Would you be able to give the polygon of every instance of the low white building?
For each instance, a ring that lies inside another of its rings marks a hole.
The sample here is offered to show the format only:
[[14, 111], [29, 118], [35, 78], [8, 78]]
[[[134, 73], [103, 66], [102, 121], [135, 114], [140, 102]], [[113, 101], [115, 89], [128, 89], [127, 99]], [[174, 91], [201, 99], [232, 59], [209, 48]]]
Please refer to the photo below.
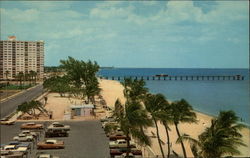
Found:
[[93, 115], [94, 107], [96, 107], [92, 104], [86, 104], [84, 105], [71, 105], [70, 107], [71, 113], [71, 117], [76, 116], [89, 116]]

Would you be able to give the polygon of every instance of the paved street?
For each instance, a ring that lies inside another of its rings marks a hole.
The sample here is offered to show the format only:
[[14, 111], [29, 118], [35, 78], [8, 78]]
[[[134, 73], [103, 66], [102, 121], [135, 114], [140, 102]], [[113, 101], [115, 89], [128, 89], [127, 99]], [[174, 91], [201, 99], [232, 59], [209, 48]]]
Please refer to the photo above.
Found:
[[[71, 130], [69, 132], [69, 137], [58, 138], [54, 138], [60, 140], [64, 140], [65, 144], [65, 149], [51, 150], [38, 150], [46, 153], [50, 153], [61, 158], [109, 158], [109, 153], [108, 140], [102, 128], [101, 127], [101, 123], [98, 121], [68, 121], [62, 123], [67, 124], [71, 126]], [[20, 132], [20, 128], [21, 122], [19, 122], [14, 125], [10, 126], [5, 126], [1, 125], [1, 137], [0, 139], [2, 144], [8, 143], [12, 138]], [[37, 151], [35, 148], [29, 156], [31, 158], [35, 157]], [[48, 126], [51, 123], [47, 123]]]
[[1, 103], [0, 104], [0, 118], [2, 118], [8, 115], [14, 111], [17, 107], [19, 105], [26, 101], [29, 101], [38, 96], [42, 94], [43, 90], [43, 86], [42, 85], [38, 85], [38, 86], [27, 91], [16, 96], [15, 97]]

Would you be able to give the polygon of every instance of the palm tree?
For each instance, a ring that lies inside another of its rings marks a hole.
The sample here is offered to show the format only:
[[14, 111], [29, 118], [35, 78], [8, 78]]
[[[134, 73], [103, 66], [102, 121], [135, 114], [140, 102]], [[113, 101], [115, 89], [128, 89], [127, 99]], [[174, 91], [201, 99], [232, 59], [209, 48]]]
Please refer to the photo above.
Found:
[[29, 75], [30, 73], [30, 79], [33, 80], [33, 84], [35, 82], [36, 84], [36, 77], [37, 73], [35, 71], [31, 70], [30, 69]]
[[10, 73], [7, 69], [5, 72], [5, 74], [7, 82], [6, 86], [10, 85], [9, 84], [8, 79]]
[[165, 97], [161, 94], [155, 94], [157, 95], [148, 94], [144, 102], [146, 109], [149, 112], [156, 127], [157, 138], [158, 140], [159, 145], [162, 155], [163, 158], [165, 158], [164, 152], [162, 146], [160, 138], [159, 129], [157, 122], [159, 120], [162, 118], [164, 118], [166, 113], [165, 114], [163, 110], [162, 112], [162, 107], [167, 106], [163, 104], [167, 104]]
[[24, 73], [23, 72], [19, 72], [17, 76], [18, 79], [20, 83], [21, 88], [22, 86], [22, 82], [24, 78]]
[[[25, 72], [24, 77], [24, 78], [25, 81], [29, 81], [29, 84], [31, 84], [31, 74], [30, 76], [29, 72]], [[27, 82], [26, 83], [27, 85]]]
[[[196, 118], [196, 114], [191, 110], [193, 110], [192, 107], [186, 100], [182, 99], [179, 101], [173, 102], [171, 105], [173, 120], [173, 122], [175, 126], [178, 137], [179, 138], [181, 138], [181, 135], [178, 127], [179, 123], [192, 123], [197, 122]], [[187, 156], [185, 148], [182, 140], [180, 139], [179, 143], [180, 142], [183, 152], [183, 154], [184, 158], [187, 158]]]
[[240, 132], [241, 129], [245, 127], [244, 125], [238, 123], [239, 119], [233, 111], [221, 111], [219, 114], [218, 118], [211, 120], [211, 126], [206, 128], [205, 131], [198, 136], [198, 140], [196, 140], [188, 136], [181, 139], [185, 140], [189, 140], [191, 148], [194, 156], [198, 158], [209, 158], [214, 157], [218, 158], [230, 155], [232, 156], [235, 155], [240, 155], [240, 151], [238, 150], [238, 146], [247, 146], [243, 143], [242, 138], [242, 136]]
[[122, 82], [123, 87], [124, 85], [124, 96], [125, 96], [127, 100], [139, 101], [143, 101], [143, 100], [148, 92], [148, 88], [145, 87], [145, 81], [141, 80], [133, 80], [129, 78], [125, 79], [124, 82]]
[[169, 124], [173, 124], [173, 119], [171, 109], [171, 107], [168, 101], [166, 99], [165, 104], [162, 104], [161, 108], [160, 106], [161, 110], [162, 112], [163, 110], [164, 115], [160, 116], [160, 118], [159, 118], [163, 125], [165, 129], [167, 137], [167, 147], [168, 145], [167, 158], [171, 157], [170, 156], [170, 140], [169, 131], [171, 130], [169, 126]]
[[37, 74], [38, 76], [37, 72], [34, 71], [34, 75], [33, 73], [34, 77], [34, 81], [36, 85], [37, 79]]
[[116, 109], [114, 112], [113, 117], [114, 115], [117, 121], [120, 125], [122, 131], [123, 131], [127, 138], [127, 150], [126, 154], [128, 157], [130, 150], [130, 143], [129, 136], [131, 135], [137, 139], [142, 144], [150, 145], [151, 143], [149, 138], [144, 132], [142, 129], [145, 127], [151, 126], [152, 125], [152, 121], [149, 118], [145, 109], [143, 109], [143, 107], [141, 103], [137, 102], [132, 102], [126, 101], [125, 105], [123, 105], [117, 100], [115, 105]]

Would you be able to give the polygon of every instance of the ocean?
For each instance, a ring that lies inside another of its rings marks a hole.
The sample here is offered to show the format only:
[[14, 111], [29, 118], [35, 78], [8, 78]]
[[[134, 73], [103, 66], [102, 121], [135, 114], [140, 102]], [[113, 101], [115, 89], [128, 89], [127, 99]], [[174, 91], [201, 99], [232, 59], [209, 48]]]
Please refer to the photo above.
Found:
[[197, 111], [214, 116], [218, 115], [219, 111], [224, 110], [232, 110], [236, 112], [237, 116], [239, 116], [243, 123], [249, 126], [250, 124], [250, 119], [249, 78], [249, 69], [202, 69], [180, 68], [110, 68], [104, 69], [99, 70], [98, 75], [103, 76], [113, 77], [132, 76], [153, 76], [157, 74], [166, 74], [172, 76], [189, 76], [193, 75], [202, 76], [222, 76], [239, 75], [244, 76], [244, 80], [177, 80], [150, 80], [146, 80], [146, 85], [151, 93], [161, 93], [166, 96], [167, 99], [171, 101], [179, 100], [183, 98], [189, 102], [193, 107]]

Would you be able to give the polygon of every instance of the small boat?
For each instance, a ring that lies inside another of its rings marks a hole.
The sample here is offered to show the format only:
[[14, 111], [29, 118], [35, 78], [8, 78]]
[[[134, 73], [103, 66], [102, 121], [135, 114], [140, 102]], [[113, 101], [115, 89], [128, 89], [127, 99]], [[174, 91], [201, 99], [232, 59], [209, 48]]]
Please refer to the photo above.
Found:
[[156, 74], [155, 77], [168, 77], [168, 75], [166, 74]]

